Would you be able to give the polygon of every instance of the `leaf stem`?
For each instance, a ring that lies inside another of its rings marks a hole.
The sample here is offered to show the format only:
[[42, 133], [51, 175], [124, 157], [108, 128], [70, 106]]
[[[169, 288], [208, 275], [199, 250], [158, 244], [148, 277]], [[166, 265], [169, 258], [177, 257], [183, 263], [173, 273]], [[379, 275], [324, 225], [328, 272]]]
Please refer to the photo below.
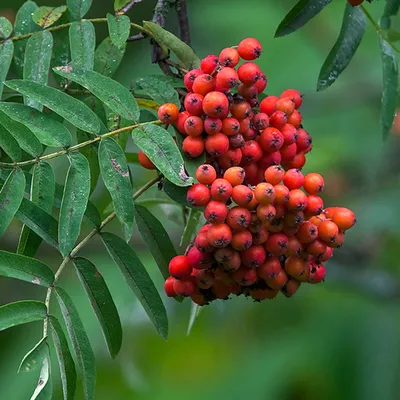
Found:
[[136, 124], [116, 130], [108, 132], [102, 135], [97, 136], [94, 138], [59, 151], [55, 152], [29, 160], [25, 161], [10, 163], [0, 162], [0, 167], [12, 168], [39, 163], [39, 162], [55, 158], [69, 153], [92, 144], [98, 142], [107, 137], [111, 137], [125, 132], [130, 131], [138, 127], [147, 125], [152, 124], [161, 124], [163, 123], [157, 120], [148, 122]]
[[400, 49], [399, 49], [389, 40], [385, 34], [385, 32], [374, 19], [364, 5], [360, 5], [360, 6], [364, 13], [367, 18], [370, 22], [374, 28], [377, 34], [383, 39], [390, 44], [394, 51], [400, 54]]
[[[65, 257], [56, 272], [53, 284], [49, 287], [46, 294], [45, 303], [47, 309], [48, 315], [44, 321], [43, 330], [43, 334], [44, 338], [47, 334], [48, 328], [48, 320], [51, 297], [52, 293], [57, 282], [60, 276], [68, 263], [96, 234], [100, 233], [103, 228], [110, 222], [114, 219], [116, 215], [115, 211], [106, 217], [98, 227], [94, 229], [86, 236], [71, 250], [70, 254]], [[162, 176], [158, 175], [140, 188], [133, 194], [133, 200], [135, 200], [147, 191], [151, 187], [156, 183], [162, 179]]]
[[[70, 22], [56, 26], [53, 26], [43, 30], [45, 30], [51, 32], [62, 30], [68, 28], [72, 25], [73, 22]], [[131, 28], [137, 29], [138, 30], [153, 38], [154, 40], [153, 34], [146, 29], [142, 26], [131, 22]], [[33, 35], [38, 32], [31, 32], [33, 33], [24, 34], [26, 35], [15, 36], [10, 39], [13, 41], [17, 41], [27, 39]], [[107, 22], [107, 18], [95, 18], [91, 19], [83, 19], [80, 21], [88, 21], [94, 23], [105, 23]]]

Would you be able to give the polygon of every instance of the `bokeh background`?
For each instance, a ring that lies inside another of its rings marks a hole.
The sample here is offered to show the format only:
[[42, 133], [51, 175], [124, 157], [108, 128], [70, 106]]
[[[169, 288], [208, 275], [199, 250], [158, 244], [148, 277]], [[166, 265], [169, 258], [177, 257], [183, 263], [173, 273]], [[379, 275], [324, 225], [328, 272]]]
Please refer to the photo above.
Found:
[[[400, 398], [400, 310], [399, 302], [400, 242], [400, 121], [387, 142], [382, 142], [379, 127], [381, 68], [377, 35], [370, 24], [353, 62], [332, 87], [320, 94], [315, 91], [318, 73], [339, 32], [346, 0], [335, 0], [316, 18], [299, 31], [287, 37], [274, 39], [273, 34], [280, 21], [294, 4], [295, 0], [188, 0], [188, 8], [194, 49], [201, 57], [238, 43], [243, 37], [257, 37], [265, 49], [259, 62], [269, 79], [267, 93], [278, 94], [286, 88], [296, 88], [305, 94], [302, 109], [305, 127], [313, 136], [314, 148], [308, 159], [304, 172], [317, 171], [326, 176], [325, 204], [349, 206], [357, 213], [358, 224], [347, 234], [345, 245], [328, 264], [326, 282], [316, 286], [304, 285], [292, 299], [280, 298], [259, 304], [243, 297], [204, 308], [190, 335], [186, 335], [190, 311], [189, 301], [181, 304], [164, 297], [170, 320], [170, 337], [167, 343], [158, 336], [135, 298], [98, 240], [93, 240], [83, 253], [93, 261], [103, 274], [115, 299], [123, 323], [124, 335], [122, 352], [114, 361], [107, 354], [98, 323], [72, 268], [66, 270], [61, 282], [69, 291], [78, 307], [96, 354], [98, 365], [96, 400], [138, 399], [143, 400], [249, 399], [254, 400], [370, 400], [392, 400]], [[7, 400], [29, 400], [38, 377], [27, 375], [18, 376], [16, 371], [22, 356], [41, 338], [41, 323], [22, 326], [0, 334], [0, 398]], [[158, 67], [150, 64], [150, 44], [146, 40], [129, 44], [126, 56], [114, 78], [128, 86], [133, 78], [159, 72]], [[21, 299], [44, 299], [44, 292], [39, 287], [0, 277], [0, 304]], [[151, 211], [160, 218], [177, 247], [182, 230], [180, 209], [172, 205], [153, 205]], [[162, 291], [162, 280], [141, 239], [135, 233], [132, 243]], [[150, 18], [155, 1], [145, 0], [133, 7], [129, 14], [136, 23]], [[21, 224], [15, 222], [1, 239], [0, 248], [15, 251]], [[88, 17], [98, 17], [113, 11], [113, 0], [95, 0]], [[0, 12], [12, 20], [23, 0], [0, 0]], [[59, 255], [43, 243], [38, 256], [54, 268], [60, 263]], [[109, 201], [100, 184], [92, 200], [105, 210]], [[376, 19], [383, 12], [384, 0], [366, 5]], [[65, 160], [57, 159], [55, 166], [61, 184], [65, 171]], [[137, 187], [144, 183], [152, 173], [136, 173], [132, 165]], [[166, 28], [177, 32], [175, 13], [171, 11]], [[97, 24], [98, 43], [107, 34], [106, 27]], [[62, 5], [60, 0], [49, 1], [37, 0], [38, 5]], [[54, 399], [62, 399], [59, 381], [55, 388]], [[159, 196], [154, 188], [147, 198]], [[54, 363], [53, 373], [57, 378], [58, 366]], [[80, 387], [76, 399], [84, 399]], [[109, 228], [118, 231], [116, 223]], [[51, 308], [57, 314], [57, 304]]]

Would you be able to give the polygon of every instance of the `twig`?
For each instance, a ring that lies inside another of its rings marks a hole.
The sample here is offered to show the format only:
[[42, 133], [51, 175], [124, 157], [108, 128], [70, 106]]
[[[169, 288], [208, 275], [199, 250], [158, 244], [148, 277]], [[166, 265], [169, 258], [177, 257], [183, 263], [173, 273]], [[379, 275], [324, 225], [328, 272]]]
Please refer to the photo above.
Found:
[[[45, 304], [49, 314], [50, 301], [52, 293], [57, 282], [60, 276], [68, 263], [96, 234], [99, 234], [104, 227], [116, 217], [116, 213], [114, 212], [104, 219], [98, 228], [94, 229], [73, 248], [69, 255], [66, 256], [63, 260], [56, 272], [53, 284], [48, 288], [46, 295]], [[157, 176], [148, 182], [139, 189], [133, 196], [133, 200], [135, 200], [148, 190], [148, 189], [163, 178], [161, 176]], [[44, 322], [43, 328], [44, 336], [48, 335], [47, 334], [48, 326], [48, 318], [46, 318]]]
[[191, 44], [191, 38], [189, 25], [186, 0], [178, 0], [176, 6], [178, 17], [179, 26], [180, 32], [180, 37], [182, 41], [183, 41], [190, 46]]
[[131, 1], [126, 4], [126, 5], [116, 12], [116, 15], [120, 15], [124, 14], [129, 11], [132, 6], [136, 3], [139, 3], [143, 0], [131, 0]]
[[71, 152], [87, 146], [102, 140], [107, 137], [111, 137], [125, 132], [130, 131], [138, 127], [150, 124], [161, 124], [161, 121], [153, 121], [137, 124], [132, 125], [97, 136], [94, 138], [62, 150], [42, 156], [30, 160], [19, 162], [10, 163], [0, 162], [0, 167], [11, 168], [34, 164], [42, 161], [51, 159]]

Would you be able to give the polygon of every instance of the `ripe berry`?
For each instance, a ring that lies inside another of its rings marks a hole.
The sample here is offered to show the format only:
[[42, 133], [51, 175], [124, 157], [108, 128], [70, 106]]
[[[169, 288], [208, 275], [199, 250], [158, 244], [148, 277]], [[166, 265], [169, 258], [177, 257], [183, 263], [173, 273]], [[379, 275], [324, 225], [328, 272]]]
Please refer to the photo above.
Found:
[[215, 180], [217, 175], [215, 169], [212, 165], [208, 164], [202, 164], [197, 168], [196, 173], [196, 178], [201, 184], [208, 185], [212, 184]]
[[164, 288], [165, 292], [168, 297], [173, 297], [177, 296], [177, 294], [174, 289], [173, 287], [174, 283], [177, 280], [173, 277], [171, 276], [167, 278], [164, 284]]
[[211, 267], [213, 260], [212, 254], [209, 252], [203, 252], [199, 249], [196, 247], [192, 247], [187, 254], [187, 258], [189, 262], [190, 265], [195, 269], [207, 269]]
[[253, 140], [248, 140], [245, 144], [243, 148], [241, 148], [242, 156], [242, 163], [243, 165], [247, 165], [252, 163], [256, 163], [261, 157], [263, 153], [259, 143]]
[[195, 184], [189, 188], [187, 192], [187, 197], [186, 197], [189, 204], [196, 207], [200, 207], [204, 206], [209, 203], [211, 197], [210, 190], [205, 185], [201, 184]]
[[281, 130], [281, 132], [284, 138], [284, 145], [289, 145], [296, 142], [297, 138], [297, 130], [294, 126], [287, 122]]
[[222, 123], [221, 119], [213, 117], [207, 117], [204, 121], [204, 129], [207, 134], [211, 135], [220, 132], [222, 128]]
[[269, 116], [270, 116], [275, 112], [275, 108], [276, 104], [279, 99], [279, 97], [275, 96], [268, 96], [262, 100], [260, 104], [260, 112], [265, 113]]
[[289, 124], [293, 125], [296, 129], [300, 128], [302, 121], [302, 117], [301, 113], [296, 110], [294, 110], [294, 112], [288, 117], [287, 122]]
[[353, 6], [353, 7], [358, 6], [362, 4], [364, 0], [347, 0], [349, 4]]
[[200, 136], [203, 132], [203, 121], [200, 117], [196, 116], [191, 116], [186, 119], [186, 120], [184, 124], [185, 132], [186, 132], [188, 136], [197, 137], [195, 136]]
[[324, 242], [318, 239], [317, 239], [313, 241], [307, 246], [307, 253], [314, 256], [319, 259], [323, 257], [326, 254], [327, 246]]
[[258, 218], [256, 214], [251, 214], [250, 224], [248, 228], [248, 230], [252, 233], [260, 232], [264, 227], [264, 224]]
[[273, 127], [269, 127], [264, 130], [263, 131], [259, 137], [259, 143], [262, 149], [267, 152], [274, 152], [278, 151], [282, 147], [284, 142], [284, 138], [281, 132], [277, 129]]
[[192, 270], [191, 264], [190, 266], [187, 256], [181, 255], [179, 256], [174, 256], [169, 263], [169, 271], [170, 275], [174, 277], [174, 278], [181, 279], [189, 278], [191, 274]]
[[169, 124], [174, 122], [177, 121], [179, 113], [179, 109], [178, 108], [175, 104], [171, 103], [167, 103], [162, 105], [161, 105], [158, 110], [158, 119], [163, 122]]
[[239, 125], [239, 133], [243, 133], [249, 130], [251, 126], [250, 127], [251, 120], [249, 116], [248, 118], [247, 118], [240, 120]]
[[283, 182], [286, 187], [288, 187], [289, 190], [300, 189], [303, 185], [305, 179], [303, 174], [302, 174], [300, 170], [296, 169], [289, 169], [285, 174], [283, 178]]
[[284, 286], [281, 290], [283, 294], [287, 297], [291, 297], [292, 296], [296, 293], [299, 288], [301, 284], [302, 283], [292, 278], [289, 278]]
[[288, 247], [289, 243], [288, 238], [285, 234], [278, 233], [275, 233], [271, 234], [265, 245], [266, 250], [273, 255], [277, 257], [279, 257], [286, 254], [288, 250]]
[[234, 187], [233, 186], [232, 196], [232, 200], [237, 204], [240, 206], [245, 206], [250, 203], [253, 198], [253, 192], [248, 186], [242, 185], [238, 185]]
[[192, 90], [194, 80], [199, 76], [203, 74], [203, 71], [200, 69], [195, 69], [186, 73], [184, 77], [184, 82], [185, 86], [190, 93]]
[[289, 190], [286, 186], [282, 185], [276, 185], [274, 186], [275, 194], [275, 203], [278, 204], [282, 204], [286, 203], [289, 199]]
[[214, 285], [212, 286], [212, 290], [216, 297], [216, 298], [221, 299], [228, 299], [229, 294], [230, 296], [231, 291], [230, 287], [224, 283], [219, 281], [216, 281]]
[[239, 120], [245, 119], [245, 118], [249, 117], [251, 111], [251, 107], [249, 103], [247, 101], [241, 100], [243, 101], [237, 101], [233, 103], [230, 107], [230, 111], [233, 117]]
[[195, 279], [197, 284], [199, 288], [203, 289], [207, 289], [211, 287], [215, 282], [215, 279], [211, 271], [205, 270], [198, 270], [198, 271], [195, 276]]
[[274, 290], [270, 288], [267, 287], [266, 289], [260, 289], [254, 288], [250, 290], [250, 296], [256, 301], [262, 301], [266, 299], [272, 299], [276, 297], [279, 293], [279, 290]]
[[349, 209], [347, 208], [338, 207], [334, 212], [332, 218], [333, 222], [338, 226], [339, 230], [344, 231], [345, 231], [353, 227], [356, 222], [355, 214]]
[[211, 74], [215, 69], [218, 65], [218, 57], [215, 55], [211, 54], [201, 60], [200, 65], [201, 70], [206, 74]]
[[297, 145], [298, 144], [294, 143], [293, 144], [281, 147], [280, 152], [282, 159], [282, 164], [289, 162], [290, 162], [293, 160], [297, 153]]
[[231, 261], [233, 259], [234, 255], [236, 252], [233, 248], [229, 247], [224, 247], [226, 248], [221, 248], [215, 251], [214, 255], [214, 259], [219, 263], [223, 263]]
[[242, 264], [240, 256], [238, 251], [235, 251], [232, 258], [228, 261], [226, 261], [222, 263], [224, 270], [230, 272], [238, 270]]
[[281, 167], [277, 165], [275, 165], [268, 167], [265, 171], [264, 176], [266, 181], [272, 185], [276, 185], [280, 183], [282, 180], [285, 174], [285, 172]]
[[274, 201], [275, 197], [275, 192], [274, 187], [271, 183], [264, 182], [257, 185], [254, 191], [254, 195], [258, 201], [259, 203], [267, 205], [272, 203]]
[[266, 256], [266, 252], [263, 246], [259, 245], [254, 245], [249, 248], [241, 252], [241, 254], [240, 254], [243, 265], [250, 268], [256, 268], [263, 264], [265, 262]]
[[257, 273], [255, 269], [253, 268], [248, 268], [244, 266], [241, 266], [237, 271], [233, 272], [232, 276], [235, 281], [242, 286], [250, 286], [254, 284], [257, 280]]
[[257, 270], [258, 276], [264, 280], [267, 281], [268, 279], [272, 279], [274, 278], [282, 271], [281, 264], [278, 258], [274, 256], [268, 256], [265, 261]]
[[266, 75], [262, 72], [260, 72], [260, 76], [256, 83], [253, 85], [257, 88], [258, 94], [259, 94], [263, 92], [267, 86], [268, 82]]
[[205, 147], [204, 140], [200, 137], [194, 137], [188, 136], [183, 140], [182, 145], [182, 149], [189, 157], [194, 158], [198, 157], [199, 156], [203, 153]]
[[240, 125], [239, 121], [235, 118], [231, 117], [227, 117], [222, 120], [222, 131], [225, 135], [230, 136], [232, 136], [238, 133], [240, 129]]
[[218, 157], [227, 152], [229, 148], [229, 140], [227, 136], [222, 133], [218, 133], [211, 135], [207, 136], [207, 137], [205, 141], [205, 148], [206, 150], [210, 155]]
[[311, 216], [318, 215], [322, 212], [324, 206], [322, 198], [318, 196], [313, 195], [309, 195], [308, 198], [308, 205], [305, 211], [307, 215]]
[[213, 224], [207, 232], [207, 238], [211, 245], [217, 248], [227, 247], [230, 243], [232, 239], [232, 232], [229, 226], [225, 224]]
[[242, 131], [243, 138], [244, 136], [245, 141], [255, 140], [257, 138], [258, 134], [258, 133], [255, 129], [251, 128], [250, 128], [243, 132]]
[[304, 129], [300, 128], [299, 130], [298, 128], [298, 135], [296, 143], [297, 145], [297, 150], [299, 151], [303, 151], [307, 149], [312, 143], [312, 139], [311, 137]]
[[300, 226], [298, 231], [296, 235], [302, 244], [308, 244], [314, 241], [318, 236], [318, 227], [310, 222], [311, 221], [304, 221]]
[[248, 101], [251, 107], [254, 107], [253, 101], [256, 100], [258, 101], [258, 90], [254, 83], [254, 85], [241, 83], [238, 87], [238, 94], [241, 95], [244, 99]]
[[253, 60], [260, 57], [262, 52], [262, 47], [259, 41], [253, 38], [246, 38], [239, 43], [238, 48], [238, 52], [241, 58], [245, 60]]
[[238, 75], [241, 82], [247, 85], [251, 85], [255, 83], [260, 77], [260, 69], [258, 65], [252, 62], [244, 62], [238, 69]]
[[234, 187], [242, 184], [245, 178], [245, 172], [243, 168], [235, 166], [227, 169], [224, 174], [223, 177], [225, 179]]
[[231, 246], [236, 250], [238, 251], [242, 251], [249, 248], [252, 245], [253, 237], [252, 235], [248, 230], [244, 229], [243, 230], [234, 232], [232, 238]]
[[253, 233], [253, 242], [255, 245], [259, 245], [263, 244], [268, 240], [269, 234], [268, 229], [264, 227], [260, 232], [257, 232]]
[[276, 211], [275, 207], [271, 204], [260, 204], [257, 208], [256, 214], [258, 219], [265, 223], [271, 222], [276, 216]]
[[242, 134], [239, 133], [239, 134], [234, 135], [229, 137], [229, 143], [230, 147], [235, 148], [240, 148], [244, 146], [245, 144], [245, 140]]
[[266, 129], [269, 125], [269, 118], [267, 114], [263, 113], [258, 113], [253, 117], [252, 122], [253, 127], [257, 130], [262, 130]]
[[223, 169], [227, 169], [231, 167], [234, 167], [240, 164], [242, 159], [242, 153], [240, 149], [238, 148], [229, 148], [228, 151], [218, 158], [218, 162], [219, 166]]
[[268, 153], [264, 153], [262, 157], [260, 159], [258, 163], [258, 165], [263, 171], [264, 174], [265, 170], [265, 169], [273, 165], [277, 165], [280, 164], [281, 160], [281, 155], [279, 151], [273, 151], [275, 152]]
[[271, 126], [279, 130], [283, 128], [287, 122], [287, 116], [284, 112], [280, 111], [275, 111], [270, 117], [270, 126]]
[[176, 295], [186, 297], [193, 295], [196, 291], [196, 286], [193, 280], [191, 279], [187, 279], [189, 280], [175, 280], [173, 284], [173, 290], [175, 291]]
[[295, 102], [288, 98], [282, 98], [278, 100], [275, 106], [275, 110], [283, 112], [288, 117], [293, 113], [295, 109]]
[[225, 203], [216, 201], [215, 202], [214, 200], [209, 202], [205, 208], [204, 212], [204, 216], [208, 223], [223, 223], [225, 220], [227, 216], [228, 212], [228, 208]]
[[234, 67], [239, 63], [240, 59], [240, 58], [239, 54], [237, 50], [233, 48], [225, 48], [220, 52], [219, 57], [219, 62], [222, 66], [229, 67]]
[[307, 282], [314, 284], [322, 282], [325, 278], [326, 274], [326, 270], [323, 264], [310, 263], [310, 274], [309, 281]]
[[304, 222], [304, 213], [301, 211], [290, 211], [285, 214], [283, 222], [285, 227], [293, 228], [297, 227]]
[[190, 93], [186, 95], [184, 102], [184, 106], [187, 112], [188, 112], [192, 115], [197, 116], [201, 116], [203, 113], [202, 103], [204, 98], [202, 95], [195, 93]]
[[305, 210], [308, 204], [308, 199], [306, 194], [299, 189], [294, 189], [289, 192], [289, 199], [287, 203], [286, 202], [288, 210], [300, 211]]
[[289, 236], [288, 239], [288, 248], [287, 255], [292, 256], [300, 256], [303, 250], [302, 244], [300, 242], [295, 236]]
[[307, 282], [309, 278], [310, 272], [309, 266], [307, 261], [299, 257], [294, 256], [290, 256], [286, 259], [284, 267], [286, 272], [291, 276], [297, 280], [303, 282]]
[[210, 189], [212, 198], [217, 201], [226, 201], [230, 198], [233, 189], [232, 186], [227, 180], [218, 178], [212, 184]]
[[238, 74], [234, 68], [227, 67], [223, 67], [218, 73], [216, 76], [216, 82], [218, 86], [224, 88], [228, 90], [236, 86], [238, 82]]
[[200, 251], [205, 252], [212, 252], [215, 250], [214, 249], [208, 241], [206, 232], [202, 232], [201, 234], [199, 231], [199, 233], [196, 237], [194, 244]]
[[203, 111], [209, 116], [213, 117], [224, 118], [228, 115], [229, 111], [229, 102], [225, 94], [215, 91], [213, 91], [206, 94], [203, 100]]
[[284, 164], [283, 166], [288, 169], [294, 168], [296, 169], [300, 169], [304, 166], [306, 162], [306, 158], [304, 153], [302, 152], [298, 153], [297, 153], [291, 161], [289, 161], [282, 163]]
[[326, 243], [333, 243], [335, 240], [339, 232], [338, 226], [332, 221], [328, 220], [325, 220], [321, 222], [321, 223], [318, 227], [318, 235], [321, 240], [322, 240]]
[[298, 91], [294, 89], [288, 89], [283, 92], [282, 93], [280, 97], [281, 99], [285, 98], [289, 98], [290, 99], [294, 102], [295, 106], [296, 109], [300, 108], [300, 107], [302, 103], [302, 97], [299, 91]]
[[322, 262], [328, 261], [333, 255], [333, 248], [329, 247], [326, 247], [325, 253], [322, 255], [318, 257], [318, 260]]
[[202, 74], [195, 79], [193, 83], [192, 90], [195, 94], [196, 93], [200, 94], [204, 96], [215, 89], [215, 81], [213, 77], [211, 75], [207, 74]]
[[139, 162], [143, 167], [147, 169], [152, 170], [156, 169], [156, 167], [143, 151], [140, 150], [138, 154], [138, 158]]
[[279, 290], [285, 286], [288, 280], [288, 277], [286, 273], [282, 268], [281, 270], [275, 277], [271, 278], [265, 280], [268, 286], [273, 289], [278, 290]]
[[304, 178], [304, 189], [310, 194], [315, 195], [323, 191], [325, 186], [324, 180], [322, 176], [320, 174], [316, 173], [308, 173]]

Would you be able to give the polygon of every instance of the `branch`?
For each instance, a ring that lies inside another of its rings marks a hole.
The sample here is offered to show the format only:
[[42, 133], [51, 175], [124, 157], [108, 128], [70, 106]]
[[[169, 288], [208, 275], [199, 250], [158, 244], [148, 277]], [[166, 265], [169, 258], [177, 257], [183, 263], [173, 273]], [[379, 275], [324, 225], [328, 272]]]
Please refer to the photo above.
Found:
[[178, 15], [178, 19], [180, 32], [180, 37], [182, 41], [183, 41], [190, 46], [191, 44], [191, 40], [189, 24], [187, 10], [187, 5], [186, 0], [178, 0], [176, 7]]
[[[53, 283], [48, 289], [46, 295], [45, 304], [49, 316], [49, 310], [51, 298], [52, 293], [57, 282], [59, 278], [66, 266], [81, 249], [97, 234], [99, 234], [104, 227], [115, 218], [116, 214], [115, 211], [103, 220], [99, 227], [94, 229], [73, 248], [69, 255], [65, 257], [57, 270], [55, 274], [55, 278]], [[158, 176], [154, 178], [141, 187], [133, 196], [133, 200], [135, 200], [148, 190], [149, 188], [162, 179], [162, 176]], [[48, 335], [47, 334], [48, 326], [48, 318], [46, 318], [44, 322], [43, 328], [44, 336]]]
[[11, 168], [19, 167], [38, 163], [42, 161], [52, 159], [79, 149], [100, 141], [104, 138], [114, 136], [125, 132], [130, 131], [138, 127], [150, 124], [162, 124], [162, 122], [157, 120], [158, 121], [154, 121], [136, 124], [116, 130], [108, 132], [102, 135], [97, 136], [94, 138], [89, 140], [59, 151], [42, 156], [30, 160], [18, 162], [10, 163], [0, 162], [0, 167]]
[[123, 7], [119, 10], [116, 11], [116, 15], [120, 15], [124, 14], [129, 11], [132, 6], [136, 3], [139, 3], [143, 0], [132, 0], [129, 2]]

